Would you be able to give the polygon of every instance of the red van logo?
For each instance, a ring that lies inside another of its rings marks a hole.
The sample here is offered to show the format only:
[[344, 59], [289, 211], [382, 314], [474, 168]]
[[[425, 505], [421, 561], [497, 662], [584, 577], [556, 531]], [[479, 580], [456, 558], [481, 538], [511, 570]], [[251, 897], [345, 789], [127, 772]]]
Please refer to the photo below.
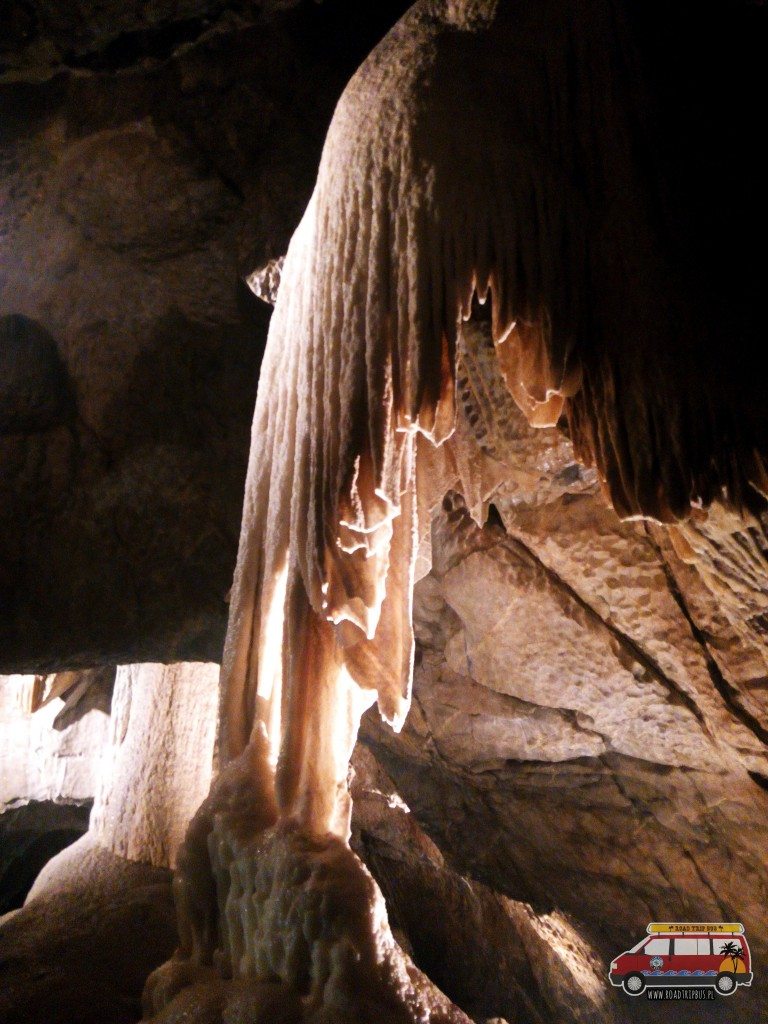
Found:
[[743, 925], [739, 923], [654, 923], [648, 924], [647, 935], [631, 949], [619, 955], [610, 965], [609, 980], [613, 986], [620, 987], [630, 996], [638, 996], [648, 987], [666, 986], [683, 987], [712, 987], [722, 996], [732, 995], [740, 985], [750, 986], [753, 978], [751, 956]]

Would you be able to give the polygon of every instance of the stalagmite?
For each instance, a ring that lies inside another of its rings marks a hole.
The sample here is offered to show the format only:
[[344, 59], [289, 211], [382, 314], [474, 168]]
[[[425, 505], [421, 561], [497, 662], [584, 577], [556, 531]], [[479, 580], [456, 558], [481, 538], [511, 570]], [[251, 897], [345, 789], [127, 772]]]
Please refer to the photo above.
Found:
[[[110, 1022], [118, 1024], [136, 1020], [142, 983], [147, 974], [172, 951], [176, 932], [168, 882], [190, 816], [208, 791], [212, 775], [218, 691], [218, 666], [210, 663], [144, 664], [117, 668], [110, 717], [95, 709], [61, 734], [59, 770], [51, 772], [52, 797], [95, 797], [88, 831], [43, 864], [22, 907], [3, 923], [0, 939], [0, 1019], [6, 1024], [46, 1024], [50, 1021]], [[35, 755], [47, 754], [35, 715], [49, 726], [61, 702], [56, 698], [26, 721], [15, 715], [6, 717], [0, 740], [11, 741], [13, 732], [35, 736]], [[7, 784], [26, 783], [29, 796], [40, 796], [36, 771], [2, 774]], [[38, 688], [33, 676], [24, 688], [31, 697]], [[51, 767], [50, 755], [40, 761], [43, 769]]]
[[411, 595], [424, 517], [457, 475], [478, 490], [469, 500], [480, 509], [487, 495], [481, 475], [471, 482], [470, 431], [455, 428], [455, 363], [460, 326], [490, 294], [494, 348], [509, 390], [532, 423], [543, 427], [567, 419], [578, 454], [594, 464], [619, 514], [672, 519], [722, 493], [737, 506], [753, 502], [765, 476], [756, 438], [735, 433], [729, 408], [710, 390], [693, 388], [702, 370], [684, 333], [670, 345], [675, 292], [651, 216], [649, 184], [639, 163], [643, 106], [625, 25], [614, 0], [521, 4], [483, 0], [424, 0], [413, 7], [356, 74], [340, 101], [328, 134], [314, 194], [287, 253], [259, 385], [232, 606], [222, 672], [221, 747], [224, 770], [190, 828], [175, 882], [183, 946], [147, 984], [145, 1012], [156, 1020], [273, 1020], [277, 999], [291, 1020], [465, 1020], [415, 969], [391, 938], [380, 892], [346, 845], [349, 827], [348, 762], [362, 712], [373, 703], [396, 729], [408, 711], [413, 654]]
[[159, 868], [175, 867], [188, 821], [211, 782], [215, 735], [215, 711], [218, 694], [217, 667], [210, 663], [182, 663], [167, 665], [149, 663], [118, 667], [106, 740], [97, 764], [95, 794], [88, 832], [47, 864], [35, 884], [30, 897], [57, 890], [62, 878], [69, 879], [89, 850], [107, 853], [116, 861], [137, 863]]
[[111, 738], [104, 755], [90, 823], [90, 837], [106, 849], [129, 860], [174, 867], [189, 819], [211, 782], [215, 732], [215, 710], [218, 694], [216, 666], [208, 663], [185, 663], [162, 665], [149, 663], [118, 668], [112, 705]]

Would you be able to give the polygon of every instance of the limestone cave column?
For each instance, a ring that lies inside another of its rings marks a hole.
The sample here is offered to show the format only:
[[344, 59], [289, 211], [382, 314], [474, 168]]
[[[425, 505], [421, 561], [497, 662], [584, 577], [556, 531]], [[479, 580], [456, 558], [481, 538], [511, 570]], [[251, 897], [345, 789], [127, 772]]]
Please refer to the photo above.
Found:
[[206, 663], [146, 664], [119, 667], [116, 677], [109, 730], [102, 754], [89, 831], [47, 864], [33, 886], [27, 901], [84, 883], [81, 869], [84, 857], [109, 858], [110, 875], [134, 864], [157, 869], [173, 869], [189, 820], [207, 792], [212, 778], [218, 703], [218, 665]]
[[205, 663], [145, 664], [121, 667], [118, 671], [114, 690], [110, 739], [103, 755], [102, 771], [91, 817], [90, 834], [97, 843], [120, 857], [173, 868], [189, 821], [208, 791], [212, 775], [218, 703], [218, 665]]
[[[169, 869], [175, 867], [188, 822], [211, 784], [217, 726], [218, 666], [211, 664], [144, 665], [121, 667], [117, 672], [110, 721], [91, 735], [88, 761], [96, 787], [89, 831], [49, 861], [38, 876], [24, 906], [3, 924], [0, 940], [0, 1020], [28, 1024], [50, 1024], [52, 1007], [61, 1007], [61, 1020], [98, 1024], [108, 1020], [121, 1024], [139, 1018], [142, 986], [148, 974], [169, 956], [178, 943]], [[33, 990], [18, 979], [34, 978]]]

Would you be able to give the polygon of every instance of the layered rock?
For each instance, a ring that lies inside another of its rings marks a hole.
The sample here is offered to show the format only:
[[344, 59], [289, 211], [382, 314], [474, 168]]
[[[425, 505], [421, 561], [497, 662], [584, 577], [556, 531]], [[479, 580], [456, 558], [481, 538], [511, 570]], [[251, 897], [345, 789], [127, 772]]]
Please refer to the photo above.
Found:
[[65, 702], [55, 695], [42, 707], [35, 709], [44, 688], [43, 680], [33, 676], [0, 677], [0, 914], [21, 906], [37, 874], [48, 860], [87, 831], [90, 811], [100, 771], [101, 753], [108, 734], [108, 720], [103, 711], [91, 708], [71, 724], [60, 721], [67, 710]]
[[60, 803], [83, 803], [92, 800], [100, 772], [100, 755], [107, 738], [109, 725], [107, 714], [94, 708], [68, 728], [56, 729], [54, 723], [65, 708], [63, 700], [55, 697], [43, 707], [32, 711], [41, 685], [35, 676], [17, 676], [0, 677], [0, 813], [11, 807], [34, 801], [52, 801]]
[[355, 775], [352, 787], [355, 798], [352, 845], [370, 868], [385, 895], [394, 933], [402, 946], [449, 997], [477, 1021], [497, 1020], [543, 1022], [553, 1020], [564, 1023], [614, 1020], [618, 1001], [612, 999], [604, 984], [602, 966], [585, 939], [562, 914], [537, 915], [530, 906], [512, 900], [452, 869], [433, 842], [428, 838], [369, 749], [360, 744], [353, 758]]
[[175, 867], [177, 853], [190, 819], [208, 792], [213, 772], [218, 696], [218, 665], [187, 663], [167, 666], [148, 664], [124, 667], [118, 670], [111, 723], [110, 741], [105, 750], [91, 820], [91, 840], [120, 857], [163, 867]]
[[[412, 711], [400, 736], [395, 736], [370, 713], [364, 721], [363, 738], [390, 773], [404, 799], [453, 868], [542, 913], [563, 913], [604, 964], [641, 937], [649, 920], [743, 920], [757, 957], [762, 956], [768, 876], [765, 863], [765, 741], [739, 707], [762, 691], [752, 678], [751, 694], [737, 674], [722, 689], [712, 681], [717, 667], [705, 637], [677, 588], [665, 558], [642, 524], [621, 524], [598, 496], [564, 496], [543, 507], [516, 506], [503, 512], [507, 528], [474, 525], [460, 499], [450, 502], [433, 529], [433, 572], [416, 586], [414, 613], [419, 647]], [[766, 1009], [758, 991], [744, 997], [738, 1009], [744, 1020], [759, 1020]], [[690, 575], [686, 585], [707, 606], [707, 587]], [[761, 662], [754, 651], [750, 672]]]

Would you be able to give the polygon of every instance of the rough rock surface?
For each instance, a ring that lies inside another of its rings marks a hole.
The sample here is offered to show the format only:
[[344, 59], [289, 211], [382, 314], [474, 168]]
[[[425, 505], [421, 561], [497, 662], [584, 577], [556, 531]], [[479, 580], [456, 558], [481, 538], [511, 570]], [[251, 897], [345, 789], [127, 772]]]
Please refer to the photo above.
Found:
[[38, 685], [35, 676], [17, 676], [0, 677], [0, 813], [14, 806], [33, 801], [52, 801], [72, 804], [93, 799], [100, 770], [100, 754], [108, 736], [109, 720], [103, 711], [92, 709], [72, 725], [63, 729], [54, 728], [54, 722], [64, 710], [64, 702], [57, 697], [33, 713], [32, 706]]
[[173, 950], [176, 934], [168, 870], [127, 861], [100, 848], [87, 835], [50, 862], [36, 882], [27, 905], [0, 923], [0, 1020], [8, 1024], [132, 1024], [140, 1018], [140, 998], [145, 976]]
[[[761, 663], [759, 649], [723, 689], [712, 680], [716, 666], [705, 635], [682, 596], [662, 551], [643, 524], [621, 524], [596, 494], [564, 495], [547, 505], [501, 507], [507, 527], [475, 525], [458, 497], [449, 502], [433, 529], [434, 570], [416, 587], [415, 616], [419, 646], [413, 709], [400, 736], [395, 736], [369, 712], [362, 737], [386, 769], [412, 812], [454, 868], [541, 913], [564, 914], [604, 965], [640, 938], [650, 920], [743, 920], [757, 960], [765, 955], [768, 894], [765, 737], [730, 697]], [[739, 1001], [740, 1021], [758, 1021], [766, 1011], [765, 999], [755, 988]], [[706, 608], [706, 586], [688, 577], [687, 584]], [[719, 635], [735, 643], [721, 617]], [[692, 1011], [689, 1020], [709, 1019], [703, 1009]], [[752, 676], [752, 694], [763, 690]]]
[[34, 709], [45, 688], [44, 680], [31, 676], [0, 677], [0, 914], [21, 906], [39, 871], [48, 860], [87, 831], [90, 812], [101, 768], [102, 750], [108, 735], [108, 709], [84, 708], [88, 701], [85, 697], [80, 701], [81, 713], [74, 722], [62, 720], [67, 714], [67, 705], [57, 696], [51, 695], [45, 704]]
[[177, 853], [190, 820], [209, 790], [213, 770], [218, 698], [219, 665], [202, 663], [165, 665], [147, 664], [118, 668], [108, 742], [103, 752], [90, 827], [92, 839], [114, 855], [160, 867], [175, 867]]
[[0, 434], [29, 433], [48, 430], [65, 421], [67, 401], [67, 377], [54, 340], [38, 324], [21, 315], [11, 315], [0, 318]]
[[55, 673], [44, 678], [45, 689], [50, 691], [44, 699], [48, 701], [53, 693], [62, 698], [64, 705], [55, 718], [53, 724], [54, 729], [62, 730], [78, 721], [91, 710], [99, 710], [108, 715], [111, 711], [116, 672], [114, 666], [101, 666], [101, 667], [71, 672]]
[[370, 869], [385, 895], [392, 931], [417, 965], [461, 1008], [476, 1021], [503, 1019], [541, 1024], [555, 1019], [562, 1024], [610, 1019], [611, 998], [603, 983], [601, 963], [563, 915], [537, 916], [528, 905], [516, 902], [453, 870], [419, 825], [370, 751], [360, 744], [354, 755], [354, 804], [352, 845]]
[[32, 885], [43, 866], [55, 855], [81, 837], [88, 829], [91, 801], [85, 801], [78, 804], [49, 801], [32, 801], [0, 813], [0, 916], [22, 906]]
[[311, 190], [322, 141], [335, 102], [352, 70], [405, 7], [405, 2], [364, 7], [339, 0], [322, 4], [254, 3], [234, 12], [219, 3], [60, 5], [42, 2], [4, 5], [0, 84], [0, 671], [47, 671], [90, 664], [219, 657], [236, 549], [251, 417], [268, 312], [243, 283], [248, 272], [283, 252]]
[[[110, 720], [91, 710], [109, 725], [84, 754], [93, 770], [88, 777], [87, 792], [94, 799], [88, 834], [48, 861], [33, 886], [25, 906], [0, 924], [0, 1021], [76, 1024], [133, 1021], [140, 1017], [140, 997], [145, 977], [170, 954], [177, 940], [169, 874], [189, 819], [210, 786], [216, 725], [218, 666], [209, 664], [143, 665], [118, 668]], [[0, 816], [0, 835], [4, 840], [0, 879], [10, 890], [21, 866], [29, 873], [61, 849], [65, 823], [54, 831], [50, 813], [47, 832], [5, 868], [6, 824], [19, 810]], [[81, 733], [89, 715], [61, 734], [50, 727], [60, 701], [56, 697], [33, 716], [54, 738]], [[32, 678], [16, 684], [23, 694], [40, 689], [41, 680]], [[66, 836], [70, 843], [87, 827], [90, 799], [77, 831]], [[10, 735], [18, 730], [19, 722], [2, 723]], [[27, 750], [12, 750], [21, 761]], [[17, 849], [22, 844], [23, 836], [14, 838]], [[11, 684], [0, 692], [13, 694]]]

